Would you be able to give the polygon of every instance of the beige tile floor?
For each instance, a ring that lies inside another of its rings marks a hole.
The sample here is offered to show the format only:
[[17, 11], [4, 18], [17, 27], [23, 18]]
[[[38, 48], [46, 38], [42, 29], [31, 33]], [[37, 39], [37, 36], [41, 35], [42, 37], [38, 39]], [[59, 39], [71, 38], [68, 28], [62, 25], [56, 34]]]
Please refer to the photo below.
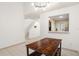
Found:
[[[23, 44], [16, 45], [8, 48], [2, 49], [0, 51], [0, 56], [27, 56], [26, 51], [25, 43], [21, 43]], [[65, 49], [62, 49], [62, 56], [79, 56], [79, 53], [76, 53], [76, 52]], [[44, 56], [43, 54], [42, 56]], [[30, 50], [30, 52], [31, 52], [31, 51]]]

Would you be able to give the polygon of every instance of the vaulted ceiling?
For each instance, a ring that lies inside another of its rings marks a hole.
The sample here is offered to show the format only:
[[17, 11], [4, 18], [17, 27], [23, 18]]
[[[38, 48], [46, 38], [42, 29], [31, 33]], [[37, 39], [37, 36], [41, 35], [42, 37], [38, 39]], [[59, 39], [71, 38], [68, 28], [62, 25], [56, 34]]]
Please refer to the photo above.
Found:
[[75, 5], [79, 4], [79, 2], [56, 2], [58, 3], [54, 2], [51, 2], [49, 7], [47, 8], [45, 9], [47, 10], [35, 10], [33, 6], [32, 7], [32, 2], [25, 2], [23, 3], [24, 15], [25, 20], [26, 19], [30, 18], [31, 19], [36, 19], [40, 18], [40, 14], [51, 11], [63, 8], [70, 7], [74, 5]]

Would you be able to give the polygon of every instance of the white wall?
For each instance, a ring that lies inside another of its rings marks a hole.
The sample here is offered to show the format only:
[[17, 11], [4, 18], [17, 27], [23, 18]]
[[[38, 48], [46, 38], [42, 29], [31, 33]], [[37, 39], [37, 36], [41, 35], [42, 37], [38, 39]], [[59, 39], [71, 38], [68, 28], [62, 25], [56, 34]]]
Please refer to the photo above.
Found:
[[22, 3], [12, 3], [14, 2], [10, 3], [12, 2], [8, 3], [10, 2], [6, 3], [8, 2], [4, 3], [6, 2], [2, 3], [1, 1], [0, 6], [0, 48], [2, 48], [18, 43], [23, 42], [25, 40], [24, 33], [24, 23], [23, 14], [23, 10], [22, 6], [23, 8]]
[[[63, 39], [62, 40], [62, 47], [71, 49], [76, 50], [78, 50], [79, 52], [79, 45], [78, 47], [79, 43], [79, 5], [74, 6], [70, 7], [57, 10], [45, 13], [40, 16], [40, 20], [41, 18], [40, 22], [40, 26], [41, 34], [39, 35], [44, 36], [50, 37]], [[61, 14], [65, 14], [63, 13], [69, 13], [69, 33], [48, 33], [48, 22], [49, 18], [47, 17]]]
[[[25, 33], [26, 35], [28, 30], [29, 34], [26, 36], [26, 40], [28, 38], [32, 38], [40, 36], [40, 26], [38, 18], [37, 20], [29, 19], [25, 19], [25, 26], [24, 24], [25, 28]], [[34, 28], [34, 26], [37, 26], [37, 28]], [[28, 36], [28, 37], [27, 38], [27, 36]]]
[[33, 21], [34, 23], [34, 20], [30, 19], [26, 19], [25, 18], [24, 23], [25, 32], [27, 32], [28, 28]]
[[35, 21], [31, 19], [25, 19], [24, 23], [25, 33], [25, 38], [26, 40], [29, 39], [29, 31], [34, 24]]
[[[34, 25], [33, 25], [29, 31], [29, 38], [32, 38], [40, 36], [40, 25], [39, 21], [35, 21]], [[33, 27], [36, 26], [36, 28]]]

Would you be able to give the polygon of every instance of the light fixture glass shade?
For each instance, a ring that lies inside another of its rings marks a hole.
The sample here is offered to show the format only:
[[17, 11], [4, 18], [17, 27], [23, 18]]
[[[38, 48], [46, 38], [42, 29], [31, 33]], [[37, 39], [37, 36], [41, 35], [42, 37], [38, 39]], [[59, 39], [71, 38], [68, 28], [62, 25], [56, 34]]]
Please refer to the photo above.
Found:
[[47, 3], [45, 2], [35, 2], [34, 5], [36, 8], [43, 8], [47, 6]]
[[37, 10], [39, 9], [40, 10], [47, 10], [45, 9], [47, 6], [47, 2], [33, 2], [32, 5], [36, 11]]
[[33, 2], [32, 5], [33, 6], [35, 10], [44, 10], [45, 12], [45, 10], [50, 8], [50, 6], [53, 6], [57, 4], [57, 2], [51, 2], [53, 3], [49, 2]]

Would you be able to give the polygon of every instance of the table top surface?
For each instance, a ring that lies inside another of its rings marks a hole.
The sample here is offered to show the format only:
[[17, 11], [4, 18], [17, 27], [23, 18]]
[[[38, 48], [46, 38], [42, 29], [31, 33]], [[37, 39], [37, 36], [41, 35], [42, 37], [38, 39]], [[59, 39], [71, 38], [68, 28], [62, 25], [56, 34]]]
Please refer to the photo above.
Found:
[[51, 56], [52, 52], [56, 52], [55, 51], [58, 47], [61, 42], [61, 39], [49, 38], [44, 38], [40, 40], [27, 45], [26, 44], [27, 47], [36, 51], [40, 53], [46, 54], [50, 54]]

